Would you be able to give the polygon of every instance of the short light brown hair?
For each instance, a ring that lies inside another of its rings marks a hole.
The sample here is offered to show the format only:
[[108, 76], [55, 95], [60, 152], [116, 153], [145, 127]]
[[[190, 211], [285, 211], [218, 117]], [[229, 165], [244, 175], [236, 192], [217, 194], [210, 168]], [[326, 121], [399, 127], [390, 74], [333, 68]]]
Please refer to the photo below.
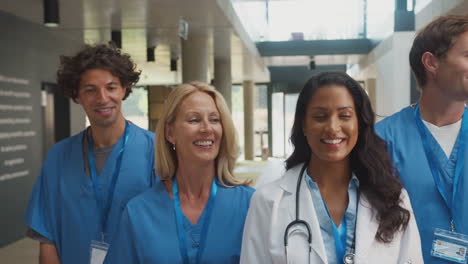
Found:
[[424, 66], [422, 63], [422, 56], [425, 52], [429, 52], [438, 58], [444, 58], [447, 53], [454, 43], [459, 35], [467, 31], [468, 31], [468, 16], [450, 15], [446, 15], [437, 18], [419, 31], [414, 40], [409, 56], [409, 60], [411, 68], [421, 89], [427, 84], [426, 71]]
[[171, 124], [175, 121], [178, 109], [184, 99], [195, 92], [202, 92], [210, 95], [213, 99], [220, 115], [223, 133], [221, 144], [218, 155], [216, 159], [216, 171], [219, 182], [224, 186], [234, 186], [247, 184], [249, 183], [240, 181], [234, 177], [233, 172], [238, 155], [238, 151], [237, 136], [235, 128], [230, 112], [222, 95], [213, 88], [202, 82], [192, 82], [187, 84], [183, 84], [173, 89], [166, 100], [161, 116], [156, 128], [156, 135], [155, 154], [156, 172], [162, 181], [172, 179], [178, 166], [176, 153], [172, 148], [172, 144], [166, 140], [165, 134], [166, 126]]

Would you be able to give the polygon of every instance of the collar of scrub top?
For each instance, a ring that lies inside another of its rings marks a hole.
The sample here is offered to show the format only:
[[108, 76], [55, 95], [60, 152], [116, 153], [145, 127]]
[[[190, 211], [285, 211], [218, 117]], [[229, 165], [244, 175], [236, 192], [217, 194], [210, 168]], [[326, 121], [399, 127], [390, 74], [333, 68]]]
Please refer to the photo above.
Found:
[[[179, 244], [179, 248], [182, 259], [184, 264], [190, 264], [190, 260], [189, 260], [186, 242], [186, 237], [185, 230], [183, 224], [183, 214], [181, 206], [177, 181], [174, 174], [172, 184], [172, 188], [174, 205], [174, 209], [176, 217], [177, 228]], [[208, 202], [206, 206], [206, 212], [201, 231], [200, 246], [198, 249], [196, 259], [196, 264], [201, 263], [201, 257], [205, 248], [206, 244], [206, 240], [210, 221], [217, 192], [217, 182], [216, 177], [214, 178], [211, 185], [210, 196]]]
[[129, 135], [129, 125], [128, 121], [125, 121], [125, 125], [124, 138], [123, 143], [118, 155], [115, 169], [109, 187], [107, 195], [107, 200], [105, 205], [102, 197], [102, 190], [99, 177], [97, 176], [97, 172], [94, 157], [94, 153], [93, 138], [91, 133], [88, 140], [88, 161], [91, 178], [96, 201], [99, 211], [100, 209], [101, 229], [102, 241], [105, 242], [105, 234], [107, 222], [108, 217], [114, 194], [116, 184], [120, 171], [122, 160], [122, 158]]
[[419, 104], [416, 104], [413, 111], [418, 129], [422, 142], [427, 160], [436, 186], [439, 193], [443, 199], [450, 212], [450, 231], [455, 232], [455, 226], [453, 218], [454, 214], [453, 210], [457, 191], [458, 184], [462, 171], [464, 157], [466, 148], [465, 147], [468, 135], [468, 116], [466, 106], [462, 119], [461, 128], [459, 133], [458, 152], [455, 170], [455, 174], [453, 178], [453, 186], [452, 197], [451, 204], [442, 188], [440, 181], [440, 173], [441, 169], [440, 165], [431, 149], [429, 142], [430, 132], [424, 124], [420, 115]]

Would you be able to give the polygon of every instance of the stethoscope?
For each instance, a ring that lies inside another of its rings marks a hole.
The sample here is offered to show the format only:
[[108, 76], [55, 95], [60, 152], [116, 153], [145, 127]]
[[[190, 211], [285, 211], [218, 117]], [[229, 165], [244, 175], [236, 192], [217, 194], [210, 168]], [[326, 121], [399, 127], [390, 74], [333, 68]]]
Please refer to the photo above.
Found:
[[[297, 181], [295, 202], [296, 208], [295, 215], [295, 219], [288, 224], [285, 230], [284, 235], [284, 241], [286, 262], [288, 258], [288, 248], [289, 230], [294, 226], [302, 225], [306, 228], [307, 232], [307, 239], [309, 246], [309, 259], [308, 263], [310, 263], [310, 253], [312, 249], [312, 235], [310, 225], [304, 220], [299, 219], [299, 203], [300, 201], [299, 196], [300, 192], [300, 188], [305, 170], [309, 164], [305, 163], [301, 170]], [[354, 238], [350, 251], [343, 256], [343, 264], [355, 264], [355, 240]]]

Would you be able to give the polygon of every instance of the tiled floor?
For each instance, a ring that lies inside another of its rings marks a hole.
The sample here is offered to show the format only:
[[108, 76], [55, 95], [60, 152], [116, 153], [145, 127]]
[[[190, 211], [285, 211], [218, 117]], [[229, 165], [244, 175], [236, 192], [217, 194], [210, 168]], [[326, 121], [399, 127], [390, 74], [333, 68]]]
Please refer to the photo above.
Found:
[[[252, 185], [257, 188], [267, 183], [275, 180], [281, 176], [284, 170], [284, 164], [282, 159], [270, 159], [267, 161], [242, 161], [238, 163], [234, 174], [240, 178], [249, 178], [253, 180]], [[0, 264], [31, 264], [38, 263], [39, 247], [38, 242], [35, 241], [28, 238], [25, 238], [0, 249]]]

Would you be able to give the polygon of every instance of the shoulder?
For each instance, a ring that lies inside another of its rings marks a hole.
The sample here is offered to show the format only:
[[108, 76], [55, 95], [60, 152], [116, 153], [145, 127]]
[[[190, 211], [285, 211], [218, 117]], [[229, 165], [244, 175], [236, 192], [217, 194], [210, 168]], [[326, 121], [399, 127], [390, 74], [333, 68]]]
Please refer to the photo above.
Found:
[[141, 139], [142, 137], [147, 140], [149, 140], [154, 143], [155, 133], [151, 132], [151, 131], [141, 128], [138, 126], [132, 123], [130, 123], [129, 127], [131, 130], [132, 134], [134, 134], [135, 135], [137, 139]]
[[398, 112], [392, 115], [385, 118], [379, 122], [375, 125], [376, 132], [382, 137], [385, 139], [387, 136], [391, 135], [393, 131], [398, 130], [404, 128], [404, 127], [400, 126], [408, 122], [408, 117], [412, 115], [412, 108], [413, 107], [409, 106], [404, 108]]
[[146, 190], [129, 200], [126, 207], [129, 212], [138, 212], [150, 210], [156, 206], [159, 202], [166, 191], [163, 182], [159, 181], [152, 187]]
[[53, 145], [48, 151], [46, 158], [46, 162], [51, 159], [56, 159], [62, 157], [65, 153], [69, 153], [73, 151], [73, 149], [79, 147], [80, 152], [82, 149], [83, 134], [85, 130], [83, 130], [83, 131], [70, 137], [61, 140]]
[[251, 187], [241, 185], [233, 187], [225, 187], [219, 184], [218, 185], [218, 191], [222, 192], [225, 201], [230, 203], [234, 201], [239, 204], [243, 204], [244, 205], [249, 206], [251, 199], [252, 196], [255, 191], [256, 190]]
[[281, 186], [288, 174], [288, 172], [286, 172], [281, 178], [262, 186], [256, 190], [252, 197], [252, 203], [273, 204], [271, 203], [279, 202], [279, 200], [283, 195], [284, 190]]
[[243, 185], [239, 185], [234, 187], [225, 187], [219, 184], [218, 183], [219, 188], [221, 188], [228, 192], [233, 193], [235, 193], [241, 195], [251, 196], [255, 191], [255, 189], [251, 187]]
[[412, 108], [411, 106], [407, 106], [399, 111], [400, 112], [394, 113], [394, 114], [384, 118], [384, 119], [378, 122], [375, 127], [378, 130], [389, 128], [395, 125], [395, 123], [406, 122], [406, 118], [407, 119], [409, 114], [412, 114]]
[[135, 124], [134, 123], [130, 123], [129, 127], [137, 133], [146, 135], [147, 136], [153, 137], [154, 139], [155, 133], [152, 132], [146, 129], [141, 128]]

